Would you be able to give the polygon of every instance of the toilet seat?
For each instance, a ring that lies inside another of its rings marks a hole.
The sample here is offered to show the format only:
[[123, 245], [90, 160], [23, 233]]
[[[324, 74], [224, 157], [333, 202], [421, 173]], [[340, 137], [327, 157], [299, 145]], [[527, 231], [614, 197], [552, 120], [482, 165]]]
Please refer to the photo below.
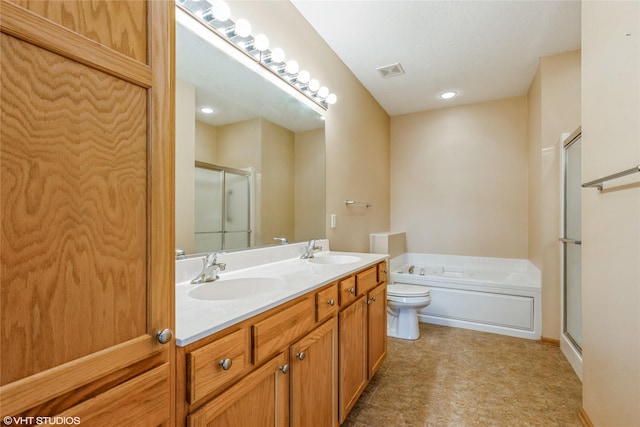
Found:
[[412, 285], [404, 284], [392, 284], [387, 287], [387, 296], [408, 297], [421, 297], [430, 296], [430, 290], [428, 287]]

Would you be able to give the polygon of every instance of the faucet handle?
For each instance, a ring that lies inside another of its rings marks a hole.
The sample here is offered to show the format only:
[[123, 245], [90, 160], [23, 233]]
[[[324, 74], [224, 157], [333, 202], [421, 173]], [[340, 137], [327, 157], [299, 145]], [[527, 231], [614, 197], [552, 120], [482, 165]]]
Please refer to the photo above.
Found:
[[274, 237], [273, 240], [276, 240], [280, 242], [280, 244], [284, 245], [288, 244], [287, 238], [285, 237]]

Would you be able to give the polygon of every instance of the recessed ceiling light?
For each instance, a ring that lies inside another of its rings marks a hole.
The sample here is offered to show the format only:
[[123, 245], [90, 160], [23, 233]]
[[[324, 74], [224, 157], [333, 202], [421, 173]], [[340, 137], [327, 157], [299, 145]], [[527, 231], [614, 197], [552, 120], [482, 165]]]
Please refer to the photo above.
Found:
[[447, 91], [440, 94], [439, 95], [440, 98], [443, 99], [450, 99], [454, 97], [458, 94], [456, 91]]
[[216, 111], [214, 108], [207, 106], [203, 106], [199, 108], [199, 111], [206, 114], [212, 114]]

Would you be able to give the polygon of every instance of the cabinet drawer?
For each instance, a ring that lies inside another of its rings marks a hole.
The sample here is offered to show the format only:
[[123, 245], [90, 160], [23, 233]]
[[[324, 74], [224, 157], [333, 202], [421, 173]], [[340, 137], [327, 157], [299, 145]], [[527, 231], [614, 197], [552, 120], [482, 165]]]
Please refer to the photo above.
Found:
[[316, 293], [316, 321], [321, 321], [337, 313], [338, 307], [338, 285], [336, 283], [328, 288]]
[[344, 307], [356, 300], [356, 281], [354, 275], [339, 282], [339, 303], [341, 307]]
[[387, 263], [386, 261], [377, 265], [378, 273], [378, 283], [385, 282], [387, 281]]
[[[190, 403], [194, 403], [214, 391], [226, 385], [244, 375], [250, 367], [249, 358], [249, 348], [250, 344], [248, 328], [244, 328], [191, 352], [187, 356], [188, 399]], [[227, 364], [223, 367], [225, 360]]]
[[315, 303], [313, 295], [301, 301], [296, 304], [257, 323], [252, 326], [253, 349], [252, 358], [254, 364], [258, 364], [282, 350], [298, 337], [307, 332], [314, 326], [315, 320], [314, 309]]
[[356, 275], [356, 283], [357, 297], [365, 294], [375, 287], [376, 287], [377, 283], [377, 266], [373, 266], [362, 272]]

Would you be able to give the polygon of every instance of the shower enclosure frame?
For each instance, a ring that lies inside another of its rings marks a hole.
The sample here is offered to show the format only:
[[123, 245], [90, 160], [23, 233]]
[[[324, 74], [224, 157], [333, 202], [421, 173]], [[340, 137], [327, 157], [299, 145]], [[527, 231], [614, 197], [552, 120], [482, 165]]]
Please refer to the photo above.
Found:
[[[241, 169], [237, 169], [224, 166], [216, 165], [204, 162], [196, 161], [195, 168], [203, 169], [221, 173], [221, 186], [222, 190], [220, 195], [220, 213], [221, 221], [219, 230], [207, 232], [194, 232], [199, 235], [205, 233], [212, 234], [220, 234], [220, 247], [204, 249], [196, 252], [209, 252], [217, 250], [238, 249], [248, 248], [253, 246], [253, 240], [254, 190], [254, 174], [251, 168], [247, 170]], [[246, 220], [247, 228], [240, 230], [228, 230], [226, 224], [229, 216], [228, 209], [229, 211], [227, 192], [227, 176], [230, 174], [247, 178], [247, 216]], [[227, 242], [227, 233], [246, 233], [246, 245], [239, 247], [236, 246], [229, 248]]]

